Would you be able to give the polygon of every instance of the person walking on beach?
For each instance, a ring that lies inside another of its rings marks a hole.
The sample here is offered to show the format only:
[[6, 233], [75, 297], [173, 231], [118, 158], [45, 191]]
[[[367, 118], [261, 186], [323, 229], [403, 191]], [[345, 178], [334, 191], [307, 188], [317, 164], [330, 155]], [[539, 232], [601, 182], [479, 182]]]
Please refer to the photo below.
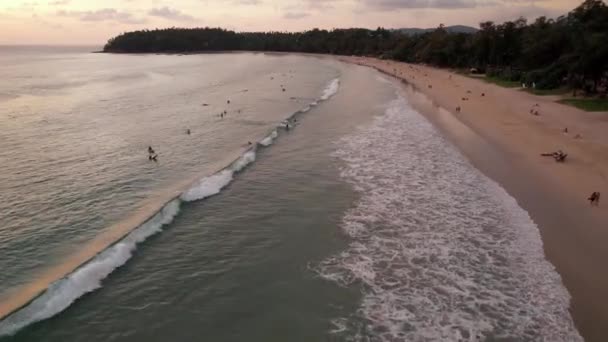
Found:
[[599, 192], [593, 192], [589, 198], [587, 199], [589, 200], [591, 205], [599, 206], [600, 194]]

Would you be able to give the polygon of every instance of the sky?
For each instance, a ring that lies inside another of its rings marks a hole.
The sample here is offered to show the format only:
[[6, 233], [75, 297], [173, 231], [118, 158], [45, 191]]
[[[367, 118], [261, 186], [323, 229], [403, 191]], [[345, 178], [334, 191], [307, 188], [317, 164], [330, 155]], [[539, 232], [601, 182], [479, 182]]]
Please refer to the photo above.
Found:
[[315, 28], [327, 29], [353, 27], [375, 28], [380, 26], [387, 28], [419, 27], [424, 28], [459, 24], [478, 27], [479, 22], [490, 20], [497, 22], [516, 19], [521, 16], [531, 20], [540, 16], [555, 17], [564, 14], [580, 4], [583, 0], [0, 0], [0, 44], [102, 45], [110, 38], [125, 31], [171, 27], [221, 27], [238, 31], [298, 31]]

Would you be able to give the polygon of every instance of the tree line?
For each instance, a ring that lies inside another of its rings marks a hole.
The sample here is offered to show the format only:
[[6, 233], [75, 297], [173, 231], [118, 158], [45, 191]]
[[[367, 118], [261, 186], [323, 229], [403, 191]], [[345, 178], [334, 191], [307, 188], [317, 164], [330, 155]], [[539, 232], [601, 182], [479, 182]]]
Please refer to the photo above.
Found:
[[482, 22], [478, 31], [474, 33], [449, 33], [442, 24], [434, 31], [422, 34], [410, 35], [398, 31], [381, 28], [373, 30], [359, 28], [326, 30], [315, 29], [303, 32], [236, 32], [218, 28], [173, 28], [127, 32], [110, 39], [104, 48], [104, 52], [127, 53], [180, 53], [233, 50], [299, 52], [380, 57], [413, 63], [423, 63], [441, 67], [460, 68], [475, 68], [489, 75], [512, 81], [534, 84], [540, 89], [550, 89], [567, 86], [593, 93], [600, 91], [605, 93], [608, 74], [608, 6], [601, 0], [586, 0], [567, 14], [554, 19], [540, 17], [529, 23], [523, 18], [498, 24], [490, 21]]

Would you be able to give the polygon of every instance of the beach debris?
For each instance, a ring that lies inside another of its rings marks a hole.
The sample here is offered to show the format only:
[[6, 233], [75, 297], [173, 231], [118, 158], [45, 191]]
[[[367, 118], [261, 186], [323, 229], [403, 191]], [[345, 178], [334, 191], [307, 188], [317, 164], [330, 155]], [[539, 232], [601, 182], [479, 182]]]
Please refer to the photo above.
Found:
[[591, 205], [599, 206], [600, 194], [600, 192], [593, 192], [588, 199], [589, 200]]
[[202, 106], [209, 106], [209, 104], [205, 103], [203, 103]]
[[456, 112], [459, 112], [457, 113], [461, 112], [461, 107], [459, 106], [456, 107]]
[[568, 127], [564, 128], [563, 132], [566, 133], [568, 133], [568, 128], [566, 128]]
[[468, 101], [469, 100], [468, 97], [462, 97], [462, 101]]
[[576, 134], [574, 137], [574, 139], [580, 139], [583, 137], [579, 134]]
[[473, 92], [471, 90], [467, 90], [466, 92], [467, 94], [471, 94]]
[[485, 93], [481, 93], [481, 96], [484, 97], [485, 97]]
[[561, 150], [558, 150], [558, 151], [550, 153], [542, 153], [541, 156], [545, 156], [552, 157], [554, 158], [556, 162], [565, 162], [565, 160], [568, 155]]
[[432, 89], [432, 85], [429, 84], [428, 87], [430, 89]]
[[230, 100], [227, 100], [227, 104], [230, 104]]

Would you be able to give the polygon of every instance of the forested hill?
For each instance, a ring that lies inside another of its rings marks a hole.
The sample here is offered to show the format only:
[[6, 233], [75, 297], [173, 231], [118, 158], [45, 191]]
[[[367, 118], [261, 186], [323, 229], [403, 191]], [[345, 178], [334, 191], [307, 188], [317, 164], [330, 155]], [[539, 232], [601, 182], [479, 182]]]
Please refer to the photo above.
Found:
[[197, 52], [231, 50], [300, 52], [373, 56], [415, 63], [424, 63], [444, 67], [474, 67], [490, 74], [514, 81], [534, 82], [541, 89], [555, 88], [566, 83], [575, 88], [586, 88], [591, 92], [597, 91], [608, 76], [608, 8], [602, 0], [585, 0], [582, 4], [566, 14], [554, 20], [541, 17], [529, 23], [523, 18], [499, 24], [484, 21], [476, 33], [449, 33], [443, 25], [431, 32], [413, 35], [404, 34], [398, 31], [379, 28], [375, 30], [361, 29], [312, 30], [298, 33], [278, 32], [239, 33], [217, 28], [182, 29], [178, 28], [129, 32], [110, 39], [104, 48], [104, 52], [131, 53], [184, 52]]
[[[454, 25], [452, 26], [444, 26], [445, 30], [449, 33], [474, 33], [478, 31], [478, 29], [472, 27], [461, 25]], [[401, 28], [394, 30], [402, 33], [412, 35], [422, 34], [431, 32], [435, 30], [435, 29], [410, 28]]]

